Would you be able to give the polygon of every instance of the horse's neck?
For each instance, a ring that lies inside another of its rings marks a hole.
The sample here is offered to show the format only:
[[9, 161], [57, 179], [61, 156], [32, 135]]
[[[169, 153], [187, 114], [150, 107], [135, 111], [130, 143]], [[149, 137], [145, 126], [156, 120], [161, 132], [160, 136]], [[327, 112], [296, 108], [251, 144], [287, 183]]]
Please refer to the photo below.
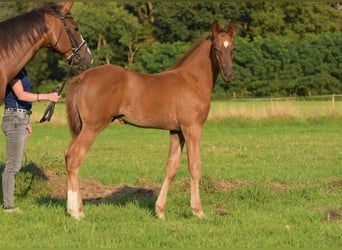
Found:
[[[39, 37], [34, 35], [34, 39], [29, 40], [27, 37], [15, 38], [14, 36], [11, 42], [13, 44], [13, 48], [6, 50], [8, 51], [2, 50], [0, 53], [0, 62], [1, 72], [6, 72], [7, 76], [7, 81], [9, 81], [29, 62], [39, 49], [46, 46], [46, 40], [47, 36], [44, 34]], [[36, 32], [33, 29], [32, 32]]]
[[211, 92], [213, 88], [218, 75], [218, 70], [213, 65], [211, 59], [210, 51], [212, 42], [209, 40], [204, 40], [193, 52], [179, 67], [180, 68], [184, 69], [188, 72], [192, 73], [193, 77], [197, 78], [200, 83], [206, 85]]

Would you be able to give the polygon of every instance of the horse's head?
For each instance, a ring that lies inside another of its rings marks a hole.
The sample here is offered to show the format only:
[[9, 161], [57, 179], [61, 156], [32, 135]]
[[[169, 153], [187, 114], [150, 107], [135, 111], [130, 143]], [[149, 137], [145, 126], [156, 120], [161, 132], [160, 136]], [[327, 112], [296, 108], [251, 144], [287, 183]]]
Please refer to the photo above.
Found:
[[234, 44], [232, 38], [235, 34], [235, 22], [232, 20], [229, 25], [227, 31], [220, 27], [216, 20], [212, 25], [212, 43], [211, 52], [218, 67], [221, 71], [222, 78], [228, 82], [234, 80], [235, 76], [232, 66], [233, 58]]
[[74, 2], [62, 2], [57, 5], [55, 11], [57, 12], [51, 15], [47, 13], [46, 20], [50, 22], [49, 43], [50, 43], [49, 48], [59, 53], [71, 63], [73, 67], [75, 67], [78, 69], [84, 70], [90, 67], [93, 61], [91, 53], [86, 43], [81, 34], [78, 26], [70, 12]]

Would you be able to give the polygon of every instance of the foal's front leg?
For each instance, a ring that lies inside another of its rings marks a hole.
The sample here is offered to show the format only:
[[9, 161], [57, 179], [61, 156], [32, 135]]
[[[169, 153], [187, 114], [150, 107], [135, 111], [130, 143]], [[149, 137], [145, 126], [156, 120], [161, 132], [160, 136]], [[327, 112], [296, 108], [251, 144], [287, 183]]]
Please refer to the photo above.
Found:
[[188, 166], [191, 178], [191, 202], [190, 202], [193, 214], [198, 217], [201, 218], [205, 216], [202, 208], [200, 196], [199, 182], [201, 177], [201, 167], [200, 146], [201, 140], [202, 128], [198, 126], [194, 126], [196, 127], [191, 127], [183, 130], [184, 135], [186, 143], [188, 160]]
[[155, 209], [157, 217], [164, 220], [165, 214], [165, 209], [168, 191], [172, 181], [176, 175], [179, 168], [180, 159], [182, 151], [184, 144], [184, 139], [183, 134], [179, 131], [170, 131], [170, 144], [169, 151], [168, 160], [166, 168], [166, 175], [161, 189], [157, 200]]

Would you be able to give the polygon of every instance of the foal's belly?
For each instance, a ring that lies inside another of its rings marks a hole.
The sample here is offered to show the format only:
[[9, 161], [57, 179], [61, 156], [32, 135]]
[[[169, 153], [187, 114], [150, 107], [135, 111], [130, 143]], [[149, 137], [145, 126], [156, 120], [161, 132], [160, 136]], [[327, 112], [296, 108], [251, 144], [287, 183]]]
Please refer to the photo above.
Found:
[[179, 126], [177, 122], [174, 118], [167, 115], [161, 117], [159, 116], [157, 117], [152, 114], [147, 114], [143, 116], [137, 116], [125, 115], [119, 118], [120, 123], [125, 124], [133, 125], [133, 126], [145, 128], [152, 128], [170, 130], [179, 130]]

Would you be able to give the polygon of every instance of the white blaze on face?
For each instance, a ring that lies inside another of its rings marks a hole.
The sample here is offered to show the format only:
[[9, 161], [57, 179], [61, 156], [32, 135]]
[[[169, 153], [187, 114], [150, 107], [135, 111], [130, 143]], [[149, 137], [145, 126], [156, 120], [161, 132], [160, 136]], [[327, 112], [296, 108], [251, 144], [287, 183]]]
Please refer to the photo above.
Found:
[[228, 41], [224, 41], [224, 43], [223, 44], [226, 49], [229, 45], [229, 42]]

